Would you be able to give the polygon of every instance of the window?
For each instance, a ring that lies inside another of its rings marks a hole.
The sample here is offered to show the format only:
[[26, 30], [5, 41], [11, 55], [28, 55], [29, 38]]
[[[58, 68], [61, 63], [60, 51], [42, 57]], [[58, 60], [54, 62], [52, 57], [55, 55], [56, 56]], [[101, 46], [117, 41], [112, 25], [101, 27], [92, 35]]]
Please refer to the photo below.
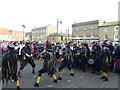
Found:
[[84, 30], [86, 30], [86, 26], [84, 26]]
[[83, 37], [86, 37], [86, 32], [84, 32], [83, 35]]
[[114, 34], [114, 40], [119, 40], [119, 34]]
[[108, 32], [108, 28], [106, 26], [104, 29], [104, 32]]
[[78, 32], [80, 30], [80, 26], [78, 26], [77, 29]]
[[91, 27], [92, 31], [94, 29], [94, 25], [92, 25]]
[[114, 31], [119, 31], [119, 26], [115, 26], [114, 29]]
[[91, 32], [91, 37], [94, 37], [94, 32]]
[[45, 30], [42, 31], [45, 32]]
[[105, 34], [104, 37], [105, 40], [108, 40], [108, 34]]

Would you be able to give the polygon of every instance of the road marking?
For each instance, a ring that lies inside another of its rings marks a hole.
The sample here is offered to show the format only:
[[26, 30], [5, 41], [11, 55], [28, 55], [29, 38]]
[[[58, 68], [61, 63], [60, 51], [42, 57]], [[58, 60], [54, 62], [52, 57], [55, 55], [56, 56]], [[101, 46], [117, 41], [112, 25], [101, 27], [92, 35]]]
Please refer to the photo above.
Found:
[[49, 85], [48, 87], [53, 87], [53, 85]]
[[66, 82], [71, 82], [71, 80], [67, 80]]
[[84, 78], [86, 76], [82, 76], [79, 78]]

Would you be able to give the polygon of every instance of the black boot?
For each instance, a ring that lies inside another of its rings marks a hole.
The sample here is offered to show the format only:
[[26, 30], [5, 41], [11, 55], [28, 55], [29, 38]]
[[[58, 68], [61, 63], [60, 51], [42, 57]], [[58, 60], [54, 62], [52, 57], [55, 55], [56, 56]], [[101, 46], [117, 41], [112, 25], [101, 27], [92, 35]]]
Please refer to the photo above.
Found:
[[18, 77], [22, 77], [19, 71], [18, 73]]
[[34, 74], [36, 74], [34, 69], [32, 72]]
[[62, 77], [59, 76], [57, 79], [58, 80], [62, 80]]
[[17, 90], [20, 90], [20, 86], [17, 86]]
[[57, 80], [54, 79], [54, 82], [57, 83]]
[[108, 81], [108, 78], [106, 77], [102, 80], [104, 81]]
[[70, 76], [74, 76], [74, 73], [70, 73]]
[[34, 84], [35, 87], [39, 87], [39, 84], [37, 83]]

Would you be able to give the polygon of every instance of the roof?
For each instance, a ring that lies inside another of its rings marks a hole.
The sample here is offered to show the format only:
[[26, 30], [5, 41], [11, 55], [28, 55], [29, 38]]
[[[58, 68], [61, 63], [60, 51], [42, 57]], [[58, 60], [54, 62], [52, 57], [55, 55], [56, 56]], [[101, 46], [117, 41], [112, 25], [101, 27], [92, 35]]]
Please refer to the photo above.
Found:
[[95, 21], [90, 21], [86, 22], [76, 23], [72, 24], [72, 28], [74, 26], [81, 25], [85, 25], [94, 24], [98, 24], [99, 22], [99, 20], [93, 20]]
[[120, 25], [120, 21], [116, 21], [114, 22], [108, 22], [101, 25], [99, 27], [111, 26]]
[[23, 33], [23, 31], [19, 30], [8, 30], [12, 33], [12, 32]]
[[41, 27], [36, 27], [33, 29], [32, 30], [32, 31], [38, 29], [45, 29], [49, 26], [45, 26]]
[[0, 34], [5, 35], [10, 35], [11, 34], [9, 30], [4, 28], [0, 28]]

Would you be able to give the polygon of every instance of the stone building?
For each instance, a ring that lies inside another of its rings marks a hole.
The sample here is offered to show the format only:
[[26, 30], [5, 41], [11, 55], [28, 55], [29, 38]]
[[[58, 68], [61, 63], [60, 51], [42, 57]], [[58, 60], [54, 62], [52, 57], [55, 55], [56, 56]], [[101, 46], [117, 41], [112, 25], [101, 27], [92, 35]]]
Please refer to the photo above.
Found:
[[107, 22], [109, 23], [105, 23], [100, 26], [99, 27], [99, 37], [100, 41], [109, 40], [112, 42], [120, 42], [120, 29], [119, 25], [120, 27], [120, 22]]
[[95, 21], [90, 21], [86, 22], [76, 23], [72, 24], [72, 39], [73, 41], [86, 42], [99, 41], [99, 27], [98, 29], [99, 25], [100, 25], [104, 23], [104, 21], [100, 20], [93, 20]]
[[48, 26], [40, 27], [32, 29], [32, 39], [33, 41], [44, 42], [47, 40], [47, 36], [48, 36], [53, 33], [56, 33], [57, 31], [57, 27], [49, 25]]

